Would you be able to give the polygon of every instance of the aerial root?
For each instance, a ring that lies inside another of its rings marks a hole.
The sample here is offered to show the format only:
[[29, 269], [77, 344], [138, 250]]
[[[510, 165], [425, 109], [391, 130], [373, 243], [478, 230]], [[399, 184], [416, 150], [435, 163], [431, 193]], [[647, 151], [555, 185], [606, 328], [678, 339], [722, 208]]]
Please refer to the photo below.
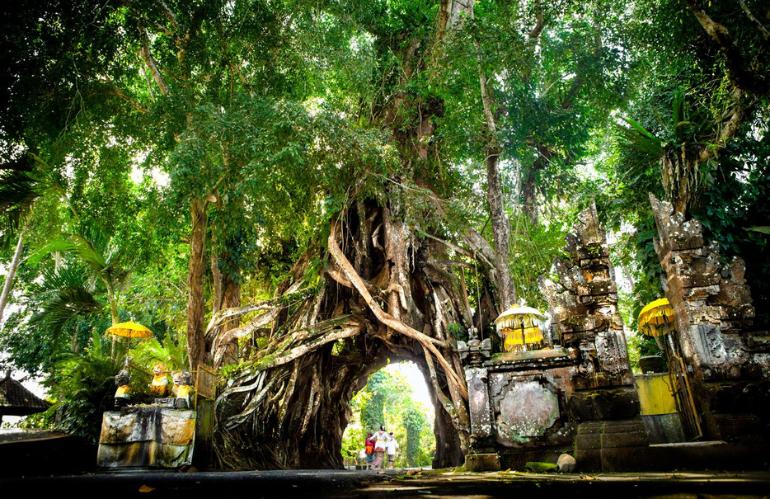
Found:
[[386, 312], [381, 307], [371, 296], [364, 281], [358, 274], [337, 244], [337, 235], [338, 228], [337, 224], [333, 222], [328, 240], [328, 251], [346, 278], [354, 286], [377, 319], [386, 326], [393, 330], [417, 341], [429, 352], [433, 355], [444, 370], [449, 382], [454, 383], [463, 398], [467, 400], [467, 388], [464, 381], [455, 371], [436, 346], [446, 347], [450, 346], [447, 342], [426, 335], [407, 325]]

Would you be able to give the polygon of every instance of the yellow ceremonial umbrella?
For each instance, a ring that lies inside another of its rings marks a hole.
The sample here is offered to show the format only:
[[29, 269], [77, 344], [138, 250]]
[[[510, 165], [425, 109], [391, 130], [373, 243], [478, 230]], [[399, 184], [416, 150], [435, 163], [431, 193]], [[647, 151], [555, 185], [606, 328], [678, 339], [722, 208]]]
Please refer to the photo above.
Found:
[[153, 335], [152, 331], [148, 328], [138, 323], [129, 321], [115, 324], [108, 328], [106, 332], [115, 336], [129, 338], [141, 338], [143, 339], [152, 337]]
[[661, 298], [651, 302], [644, 307], [641, 311], [638, 318], [638, 327], [641, 333], [653, 337], [657, 337], [665, 335], [672, 331], [675, 325], [674, 323], [675, 313], [667, 298]]
[[543, 340], [543, 334], [540, 328], [540, 321], [547, 319], [541, 312], [536, 309], [523, 305], [515, 304], [498, 316], [495, 322], [497, 331], [503, 340], [503, 351], [508, 352], [519, 350], [526, 350], [526, 345], [531, 345], [542, 346]]
[[135, 322], [130, 321], [114, 324], [106, 330], [106, 333], [111, 334], [113, 338], [111, 354], [114, 358], [115, 350], [115, 337], [122, 337], [132, 339], [136, 338], [143, 339], [149, 338], [153, 336], [152, 331], [147, 327]]

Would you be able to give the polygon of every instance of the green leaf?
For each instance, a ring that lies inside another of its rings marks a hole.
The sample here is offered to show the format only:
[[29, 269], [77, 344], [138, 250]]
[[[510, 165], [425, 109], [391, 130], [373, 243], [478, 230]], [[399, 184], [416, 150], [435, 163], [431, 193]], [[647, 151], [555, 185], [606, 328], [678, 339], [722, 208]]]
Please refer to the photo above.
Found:
[[644, 137], [655, 143], [659, 145], [661, 144], [661, 140], [645, 128], [643, 125], [632, 118], [628, 117], [621, 117], [627, 123], [635, 130]]
[[60, 237], [50, 241], [38, 249], [34, 251], [28, 256], [26, 260], [28, 264], [34, 266], [38, 265], [43, 258], [51, 253], [60, 252], [66, 252], [73, 251], [77, 248], [74, 242], [64, 238]]

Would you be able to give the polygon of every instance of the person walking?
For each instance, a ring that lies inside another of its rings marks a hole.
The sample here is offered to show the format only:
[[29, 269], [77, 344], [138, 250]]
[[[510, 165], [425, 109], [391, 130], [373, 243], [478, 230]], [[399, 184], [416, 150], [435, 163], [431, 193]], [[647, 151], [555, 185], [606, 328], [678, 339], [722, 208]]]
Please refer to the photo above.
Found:
[[395, 438], [393, 432], [389, 432], [389, 439], [386, 444], [387, 464], [388, 469], [393, 469], [395, 461], [399, 447], [398, 443]]
[[364, 450], [366, 455], [366, 469], [371, 469], [373, 465], [374, 459], [375, 440], [372, 433], [368, 432], [365, 442], [365, 446]]
[[367, 463], [368, 456], [366, 452], [365, 448], [362, 448], [359, 453], [356, 459], [356, 470], [363, 470], [368, 469], [368, 461]]
[[382, 470], [384, 466], [385, 455], [387, 450], [387, 443], [389, 439], [389, 435], [385, 430], [384, 426], [380, 426], [380, 430], [375, 433], [373, 437], [375, 441], [375, 446], [374, 448], [375, 456], [372, 469]]

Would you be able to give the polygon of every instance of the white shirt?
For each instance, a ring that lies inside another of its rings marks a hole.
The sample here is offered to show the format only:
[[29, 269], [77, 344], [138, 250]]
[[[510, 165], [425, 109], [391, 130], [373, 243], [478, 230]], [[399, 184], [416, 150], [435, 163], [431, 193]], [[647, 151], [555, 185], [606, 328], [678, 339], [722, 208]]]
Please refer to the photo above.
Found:
[[389, 455], [395, 455], [399, 447], [399, 446], [395, 438], [391, 438], [386, 444], [386, 448], [388, 456]]
[[377, 431], [374, 436], [375, 440], [375, 451], [381, 452], [386, 450], [386, 445], [390, 438], [386, 432], [382, 431]]

